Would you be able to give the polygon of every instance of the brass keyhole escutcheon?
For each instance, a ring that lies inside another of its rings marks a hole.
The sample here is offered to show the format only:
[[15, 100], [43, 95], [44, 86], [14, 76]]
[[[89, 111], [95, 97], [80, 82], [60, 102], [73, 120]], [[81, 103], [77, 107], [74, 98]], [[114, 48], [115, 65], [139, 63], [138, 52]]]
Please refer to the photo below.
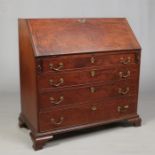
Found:
[[96, 106], [92, 106], [91, 109], [92, 111], [96, 111], [97, 109], [97, 107]]
[[90, 87], [91, 94], [92, 93], [96, 92], [95, 91], [95, 87]]
[[92, 64], [95, 63], [95, 58], [93, 57], [91, 57], [90, 61]]
[[92, 70], [91, 73], [91, 77], [94, 77], [96, 75], [96, 71], [94, 70]]
[[82, 19], [77, 20], [81, 23], [86, 23], [86, 19], [82, 18], [84, 19]]

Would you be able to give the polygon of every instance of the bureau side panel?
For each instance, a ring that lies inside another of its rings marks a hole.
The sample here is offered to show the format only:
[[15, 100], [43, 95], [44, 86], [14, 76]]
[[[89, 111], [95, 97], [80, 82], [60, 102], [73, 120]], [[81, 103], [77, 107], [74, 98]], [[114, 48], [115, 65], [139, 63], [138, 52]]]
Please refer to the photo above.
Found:
[[[137, 57], [138, 71], [138, 76], [137, 89], [137, 108], [138, 106], [139, 92], [140, 76], [141, 62], [141, 50], [137, 51]], [[138, 109], [137, 110], [138, 112]]]
[[21, 95], [21, 115], [24, 117], [25, 121], [29, 127], [33, 130], [37, 131], [38, 127], [37, 122], [37, 94], [36, 79], [35, 60], [33, 49], [31, 42], [30, 34], [29, 31], [27, 21], [23, 19], [19, 19], [18, 24], [19, 22], [19, 49], [20, 67], [20, 77]]

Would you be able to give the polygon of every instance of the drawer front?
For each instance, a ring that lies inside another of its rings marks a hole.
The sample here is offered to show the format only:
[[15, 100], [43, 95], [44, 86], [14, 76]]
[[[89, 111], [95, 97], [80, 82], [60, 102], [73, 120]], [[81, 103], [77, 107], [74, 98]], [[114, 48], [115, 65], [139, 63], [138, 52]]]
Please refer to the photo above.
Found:
[[84, 103], [92, 101], [103, 101], [107, 99], [108, 98], [113, 97], [117, 98], [118, 97], [126, 97], [135, 96], [137, 95], [138, 87], [136, 83], [132, 80], [127, 80], [129, 81], [122, 81], [115, 83], [114, 83], [107, 85], [94, 85], [78, 87], [73, 87], [68, 89], [64, 89], [54, 90], [47, 93], [43, 93], [39, 95], [39, 104], [40, 110], [49, 109], [49, 108], [65, 106], [66, 105], [70, 105]]
[[70, 127], [87, 124], [100, 122], [109, 121], [115, 119], [122, 119], [128, 116], [129, 115], [136, 114], [137, 104], [136, 106], [136, 101], [133, 99], [118, 99], [116, 100], [112, 100], [104, 102], [87, 104], [75, 106], [73, 106], [69, 108], [57, 109], [59, 108], [51, 110], [53, 111], [47, 112], [43, 112], [39, 114], [39, 122], [40, 132], [51, 131], [60, 129], [64, 129]]
[[136, 62], [136, 54], [134, 53], [128, 54], [130, 53], [122, 54], [113, 54], [109, 55], [109, 54], [96, 53], [94, 54], [87, 54], [77, 55], [59, 56], [42, 58], [42, 68], [43, 72], [58, 72], [67, 70], [71, 70], [91, 67], [97, 66], [101, 67], [102, 66], [121, 65], [126, 66], [132, 64]]
[[54, 74], [42, 74], [37, 76], [38, 78], [38, 85], [40, 90], [45, 89], [52, 89], [64, 87], [81, 85], [86, 84], [97, 83], [102, 82], [106, 83], [119, 80], [123, 80], [132, 79], [137, 80], [138, 78], [137, 65], [134, 65], [127, 68], [114, 68], [106, 70], [104, 69], [89, 70], [81, 71], [76, 71], [66, 72]]

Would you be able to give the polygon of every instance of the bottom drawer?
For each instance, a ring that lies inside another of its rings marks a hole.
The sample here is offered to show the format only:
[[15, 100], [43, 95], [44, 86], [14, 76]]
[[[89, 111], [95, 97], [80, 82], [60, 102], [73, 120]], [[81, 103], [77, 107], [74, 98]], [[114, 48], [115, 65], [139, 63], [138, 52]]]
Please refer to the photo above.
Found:
[[49, 112], [41, 112], [39, 115], [39, 122], [40, 132], [50, 131], [72, 127], [80, 125], [95, 123], [102, 121], [106, 121], [116, 119], [123, 118], [127, 117], [127, 115], [135, 114], [137, 110], [137, 106], [136, 99], [127, 98], [125, 99], [109, 100], [109, 101], [97, 103], [92, 103], [74, 106], [70, 107], [66, 107], [62, 109], [58, 109], [58, 108], [53, 109]]

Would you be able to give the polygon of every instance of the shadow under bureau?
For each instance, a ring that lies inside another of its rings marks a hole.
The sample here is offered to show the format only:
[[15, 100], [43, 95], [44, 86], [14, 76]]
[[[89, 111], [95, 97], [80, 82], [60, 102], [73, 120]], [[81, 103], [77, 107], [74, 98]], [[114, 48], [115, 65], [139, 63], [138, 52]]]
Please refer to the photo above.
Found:
[[41, 149], [46, 142], [53, 138], [54, 135], [75, 130], [83, 129], [114, 122], [126, 121], [136, 126], [141, 126], [141, 120], [137, 112], [138, 93], [140, 65], [140, 55], [141, 49], [126, 19], [122, 18], [93, 18], [79, 19], [81, 18], [69, 19], [19, 19], [19, 39], [20, 61], [20, 74], [21, 96], [21, 113], [19, 117], [19, 127], [28, 127], [31, 131], [30, 135], [33, 141], [33, 146], [35, 150]]

